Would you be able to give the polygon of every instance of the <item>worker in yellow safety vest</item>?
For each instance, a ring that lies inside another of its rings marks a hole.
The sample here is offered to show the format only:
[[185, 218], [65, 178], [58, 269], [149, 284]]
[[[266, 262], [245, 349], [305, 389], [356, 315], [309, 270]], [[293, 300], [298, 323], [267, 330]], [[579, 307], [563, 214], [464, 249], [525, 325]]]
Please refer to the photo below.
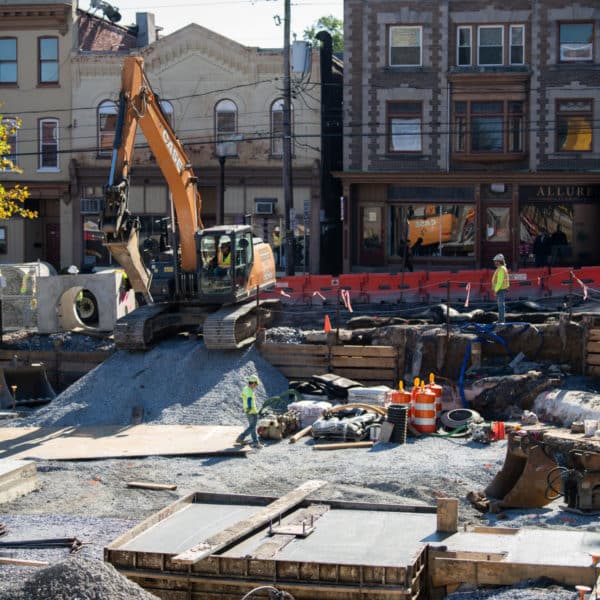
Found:
[[231, 244], [229, 240], [222, 242], [219, 249], [217, 260], [217, 265], [214, 270], [215, 275], [222, 277], [228, 274], [231, 264]]
[[255, 394], [255, 390], [259, 383], [259, 378], [255, 375], [248, 376], [247, 384], [243, 389], [241, 393], [242, 403], [244, 412], [248, 420], [248, 426], [236, 439], [236, 444], [244, 445], [246, 436], [250, 435], [252, 439], [252, 445], [256, 448], [262, 448], [262, 444], [260, 444], [257, 431], [258, 415]]
[[274, 252], [276, 265], [277, 267], [281, 266], [281, 247], [282, 243], [280, 229], [277, 225], [273, 230], [272, 235], [272, 245]]
[[504, 323], [505, 319], [505, 305], [506, 293], [510, 286], [509, 277], [503, 254], [497, 254], [493, 260], [496, 267], [492, 277], [492, 290], [497, 299], [498, 309], [498, 323]]

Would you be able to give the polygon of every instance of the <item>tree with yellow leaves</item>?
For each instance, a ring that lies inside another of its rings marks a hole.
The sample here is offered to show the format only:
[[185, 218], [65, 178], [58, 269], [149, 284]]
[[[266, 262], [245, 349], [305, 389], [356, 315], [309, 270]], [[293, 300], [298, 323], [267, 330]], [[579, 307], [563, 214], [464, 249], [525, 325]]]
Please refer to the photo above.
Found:
[[[38, 216], [37, 212], [25, 208], [24, 204], [29, 195], [28, 188], [17, 184], [10, 188], [5, 188], [4, 184], [0, 180], [0, 219], [8, 219], [16, 215], [26, 218], [32, 219]], [[6, 156], [10, 153], [11, 147], [8, 140], [21, 125], [20, 119], [16, 119], [4, 120], [0, 114], [0, 172], [12, 172], [21, 173], [22, 171], [15, 163]]]

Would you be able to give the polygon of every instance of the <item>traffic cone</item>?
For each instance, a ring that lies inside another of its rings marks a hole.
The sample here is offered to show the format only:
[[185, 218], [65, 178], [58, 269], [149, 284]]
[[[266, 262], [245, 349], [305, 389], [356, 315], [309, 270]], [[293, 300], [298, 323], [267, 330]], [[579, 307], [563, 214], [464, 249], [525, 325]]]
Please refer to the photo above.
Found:
[[332, 328], [331, 327], [329, 316], [326, 314], [324, 318], [324, 332], [326, 333], [330, 333]]

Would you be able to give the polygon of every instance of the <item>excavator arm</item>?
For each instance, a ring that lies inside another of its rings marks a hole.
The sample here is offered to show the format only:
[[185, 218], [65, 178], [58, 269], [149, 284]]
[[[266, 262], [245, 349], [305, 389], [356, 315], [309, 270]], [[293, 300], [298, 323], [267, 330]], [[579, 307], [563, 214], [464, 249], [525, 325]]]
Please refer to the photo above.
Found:
[[101, 218], [101, 229], [105, 235], [105, 245], [115, 259], [124, 269], [134, 290], [144, 295], [147, 301], [151, 303], [150, 288], [151, 275], [141, 258], [138, 241], [139, 221], [128, 210], [129, 182], [138, 124], [171, 191], [179, 235], [181, 270], [187, 272], [195, 272], [197, 268], [197, 258], [195, 246], [195, 233], [203, 228], [200, 215], [201, 201], [197, 186], [197, 181], [186, 153], [165, 116], [145, 74], [142, 57], [126, 57], [123, 65], [118, 114], [109, 180], [104, 190], [104, 208]]

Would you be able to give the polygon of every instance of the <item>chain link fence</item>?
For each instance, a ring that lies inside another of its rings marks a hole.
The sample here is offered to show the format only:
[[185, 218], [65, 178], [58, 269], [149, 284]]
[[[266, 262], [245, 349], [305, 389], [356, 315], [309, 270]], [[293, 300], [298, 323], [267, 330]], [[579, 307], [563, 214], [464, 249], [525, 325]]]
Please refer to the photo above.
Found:
[[37, 282], [39, 277], [48, 275], [48, 268], [41, 263], [28, 263], [16, 264], [0, 264], [0, 281], [1, 331], [8, 332], [22, 329], [33, 330], [37, 329]]

